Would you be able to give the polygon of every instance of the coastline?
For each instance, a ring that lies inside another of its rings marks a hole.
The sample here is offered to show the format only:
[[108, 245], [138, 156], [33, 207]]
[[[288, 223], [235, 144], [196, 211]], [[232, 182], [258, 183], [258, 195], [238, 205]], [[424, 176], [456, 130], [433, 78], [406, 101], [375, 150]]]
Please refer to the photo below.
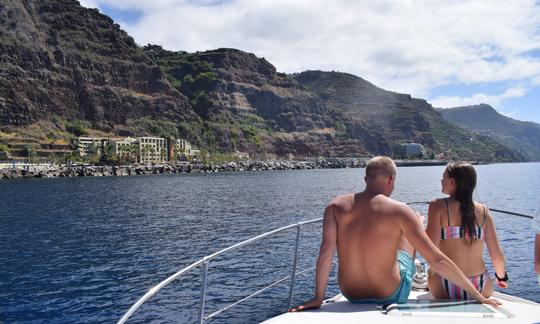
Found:
[[[261, 171], [289, 170], [333, 169], [344, 168], [364, 168], [368, 158], [331, 159], [306, 161], [277, 160], [263, 161], [244, 161], [220, 163], [193, 163], [187, 162], [146, 165], [130, 165], [110, 166], [88, 165], [64, 165], [42, 164], [12, 164], [6, 163], [0, 166], [0, 179], [39, 178], [115, 176], [126, 176], [154, 174], [197, 173], [236, 172]], [[396, 160], [396, 165], [400, 167], [415, 166], [430, 166], [445, 165], [448, 161], [438, 160]]]

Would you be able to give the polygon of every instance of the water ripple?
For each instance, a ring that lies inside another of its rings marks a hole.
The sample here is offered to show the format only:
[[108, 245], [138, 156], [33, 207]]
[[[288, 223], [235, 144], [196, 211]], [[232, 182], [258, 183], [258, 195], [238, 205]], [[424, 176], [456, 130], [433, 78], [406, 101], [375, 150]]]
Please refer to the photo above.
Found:
[[[269, 230], [302, 220], [320, 217], [324, 206], [337, 194], [361, 190], [363, 186], [363, 169], [343, 169], [339, 170], [288, 171], [224, 174], [123, 177], [115, 178], [33, 179], [0, 182], [0, 265], [0, 321], [8, 323], [60, 323], [77, 322], [108, 323], [116, 321], [150, 287], [203, 256]], [[295, 231], [291, 230], [234, 251], [226, 257], [219, 257], [212, 261], [208, 276], [207, 315], [285, 276], [290, 275], [294, 252]], [[479, 182], [476, 199], [496, 208], [531, 214], [538, 204], [540, 170], [539, 163], [478, 166]], [[511, 277], [509, 293], [540, 302], [532, 261], [533, 233], [527, 220], [494, 213], [498, 233], [509, 264], [508, 271]], [[134, 314], [133, 323], [195, 322], [201, 283], [201, 268], [166, 287]], [[284, 283], [210, 321], [218, 323], [237, 323], [256, 322], [287, 310], [288, 285]], [[443, 167], [400, 168], [394, 197], [404, 201], [430, 200], [440, 196], [440, 179]], [[300, 248], [299, 268], [314, 267], [320, 240], [320, 223], [305, 226]], [[292, 300], [297, 303], [311, 296], [314, 282], [313, 271], [297, 278]], [[329, 296], [338, 292], [335, 266], [328, 291]], [[418, 210], [425, 214], [425, 207], [417, 206]]]

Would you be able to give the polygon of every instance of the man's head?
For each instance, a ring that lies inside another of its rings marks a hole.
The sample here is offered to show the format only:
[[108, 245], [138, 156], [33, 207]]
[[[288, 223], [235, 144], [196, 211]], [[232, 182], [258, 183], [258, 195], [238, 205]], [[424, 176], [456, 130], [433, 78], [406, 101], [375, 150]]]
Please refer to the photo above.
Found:
[[365, 169], [365, 174], [366, 190], [383, 194], [389, 196], [394, 189], [394, 185], [397, 168], [394, 162], [391, 158], [384, 156], [378, 156], [369, 160]]

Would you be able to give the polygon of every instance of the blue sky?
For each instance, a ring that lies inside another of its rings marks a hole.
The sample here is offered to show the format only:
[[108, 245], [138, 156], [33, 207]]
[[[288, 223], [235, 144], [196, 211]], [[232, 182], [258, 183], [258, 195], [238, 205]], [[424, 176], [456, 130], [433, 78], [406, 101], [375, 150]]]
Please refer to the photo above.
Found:
[[436, 107], [451, 107], [487, 103], [502, 113], [516, 119], [540, 122], [540, 3], [532, 0], [475, 0], [384, 0], [369, 2], [345, 0], [324, 1], [320, 0], [152, 0], [81, 0], [82, 5], [95, 8], [110, 16], [141, 45], [149, 43], [161, 45], [170, 50], [200, 51], [224, 47], [233, 47], [264, 57], [280, 71], [290, 73], [311, 69], [332, 70], [351, 73], [362, 77], [385, 89], [409, 94], [427, 100]]

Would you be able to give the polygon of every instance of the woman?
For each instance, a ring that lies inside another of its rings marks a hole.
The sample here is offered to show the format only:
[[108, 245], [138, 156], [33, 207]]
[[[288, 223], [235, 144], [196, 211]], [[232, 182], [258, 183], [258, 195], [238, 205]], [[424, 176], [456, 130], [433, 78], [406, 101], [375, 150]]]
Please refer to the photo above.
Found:
[[[498, 286], [506, 289], [508, 277], [505, 270], [505, 259], [497, 238], [494, 223], [487, 207], [482, 204], [473, 201], [473, 194], [476, 184], [476, 173], [472, 165], [465, 162], [454, 162], [447, 165], [441, 180], [442, 192], [450, 196], [447, 198], [434, 200], [429, 204], [427, 233], [433, 243], [459, 267], [472, 283], [486, 298], [491, 296], [493, 292], [493, 285], [483, 260], [483, 253], [484, 241], [487, 246], [495, 271]], [[430, 271], [428, 281], [430, 291], [435, 298], [446, 299], [469, 299], [467, 293], [444, 278]]]

